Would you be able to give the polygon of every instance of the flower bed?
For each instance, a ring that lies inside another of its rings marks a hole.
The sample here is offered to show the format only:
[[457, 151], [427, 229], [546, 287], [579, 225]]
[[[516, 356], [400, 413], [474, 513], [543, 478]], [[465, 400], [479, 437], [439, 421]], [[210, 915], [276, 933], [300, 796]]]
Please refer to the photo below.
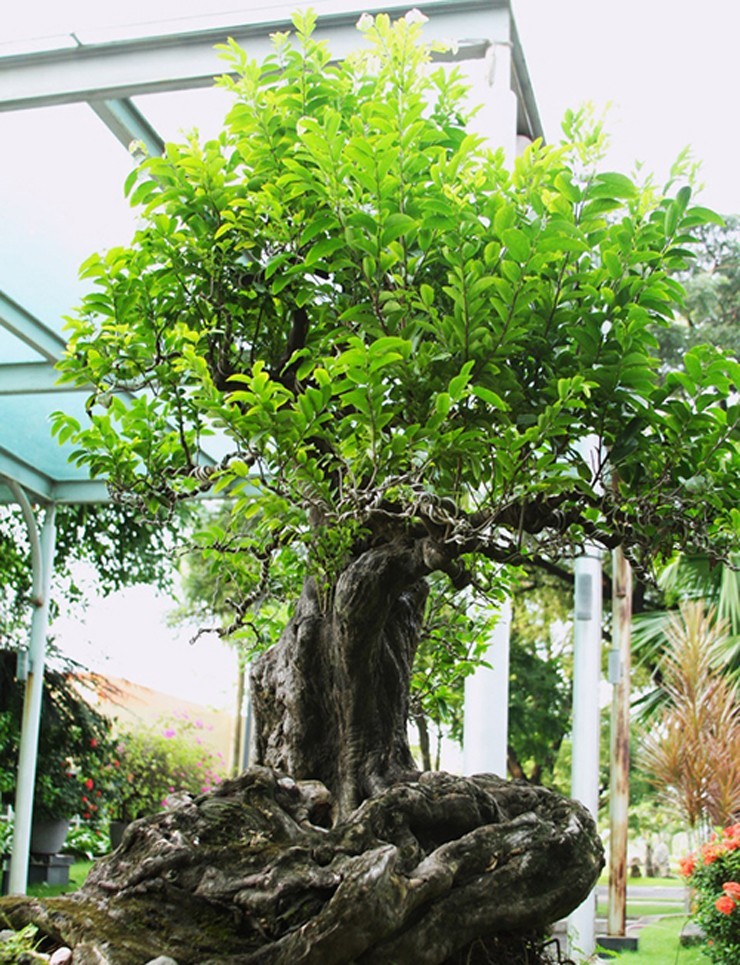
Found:
[[707, 937], [705, 951], [712, 961], [724, 965], [733, 965], [740, 960], [740, 824], [735, 824], [714, 835], [700, 850], [681, 860], [679, 869], [694, 891], [693, 916]]

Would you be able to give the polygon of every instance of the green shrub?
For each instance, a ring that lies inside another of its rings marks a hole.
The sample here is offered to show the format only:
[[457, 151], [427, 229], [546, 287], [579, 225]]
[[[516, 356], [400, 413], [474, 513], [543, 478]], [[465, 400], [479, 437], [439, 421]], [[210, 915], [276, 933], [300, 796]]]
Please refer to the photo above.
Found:
[[681, 872], [694, 890], [694, 919], [704, 931], [707, 941], [704, 951], [712, 961], [721, 965], [733, 965], [740, 960], [740, 823], [724, 829], [721, 834], [717, 834], [695, 854], [681, 860]]
[[[74, 675], [49, 668], [45, 673], [44, 680], [34, 795], [34, 814], [52, 818], [69, 818], [86, 811], [86, 774], [100, 769], [102, 762], [110, 756], [109, 745], [110, 722], [93, 708], [78, 691]], [[0, 765], [0, 802], [14, 804], [17, 775], [17, 767], [23, 709], [24, 690], [15, 679], [16, 655], [11, 651], [0, 652], [0, 745], [3, 749]]]

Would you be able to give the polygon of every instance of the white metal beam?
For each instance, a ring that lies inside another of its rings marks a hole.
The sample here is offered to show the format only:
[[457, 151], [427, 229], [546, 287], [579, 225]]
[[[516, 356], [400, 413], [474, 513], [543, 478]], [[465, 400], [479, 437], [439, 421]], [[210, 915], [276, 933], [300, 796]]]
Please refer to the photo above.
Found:
[[[221, 70], [213, 47], [231, 37], [259, 60], [272, 51], [271, 33], [292, 28], [286, 19], [260, 20], [253, 15], [251, 21], [185, 32], [81, 45], [76, 47], [0, 57], [0, 111], [22, 109], [85, 101], [120, 100], [145, 94], [210, 86]], [[483, 56], [489, 43], [519, 42], [513, 34], [509, 0], [429, 0], [416, 4], [430, 19], [425, 26], [425, 38], [430, 41], [453, 41], [459, 45], [458, 58]], [[329, 41], [333, 55], [341, 59], [361, 42], [355, 25], [362, 10], [358, 4], [351, 11], [321, 16], [315, 33], [316, 39]], [[411, 3], [374, 4], [396, 17], [406, 14]], [[520, 77], [514, 87], [523, 94], [531, 93], [528, 77]], [[521, 113], [538, 124], [534, 100]], [[520, 51], [514, 51], [515, 69], [527, 71]], [[519, 132], [538, 137], [541, 130]]]
[[[53, 498], [53, 481], [45, 474], [20, 459], [5, 448], [0, 447], [0, 477], [7, 477], [15, 481], [23, 487], [33, 498], [45, 503], [51, 502]], [[15, 497], [11, 501], [16, 502]]]
[[95, 99], [88, 102], [92, 109], [126, 149], [130, 148], [132, 142], [138, 141], [143, 143], [149, 156], [157, 156], [162, 154], [164, 150], [164, 142], [154, 128], [130, 101], [126, 99]]
[[65, 340], [1, 291], [0, 292], [0, 326], [4, 327], [22, 341], [48, 360], [54, 362], [60, 358], [65, 348]]
[[52, 489], [54, 502], [58, 504], [78, 504], [107, 503], [111, 502], [110, 493], [105, 482], [100, 480], [82, 479], [78, 480], [65, 480], [55, 482]]
[[22, 486], [32, 500], [44, 504], [53, 502], [58, 504], [99, 503], [110, 502], [110, 494], [104, 481], [83, 478], [77, 479], [55, 480], [21, 460], [4, 448], [0, 448], [0, 504], [17, 502], [9, 488], [4, 483], [2, 477], [10, 478]]
[[89, 386], [82, 387], [58, 384], [59, 374], [49, 362], [29, 362], [27, 363], [0, 363], [0, 396], [8, 395], [82, 391], [90, 393]]

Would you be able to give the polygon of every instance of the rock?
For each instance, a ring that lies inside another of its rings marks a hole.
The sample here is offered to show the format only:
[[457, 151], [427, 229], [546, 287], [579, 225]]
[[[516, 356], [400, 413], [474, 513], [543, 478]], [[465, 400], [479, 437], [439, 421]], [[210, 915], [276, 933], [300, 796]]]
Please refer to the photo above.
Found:
[[71, 949], [65, 946], [62, 946], [55, 951], [51, 956], [49, 960], [49, 965], [69, 965], [73, 960], [73, 955]]
[[110, 965], [108, 958], [96, 947], [92, 943], [85, 942], [75, 945], [73, 956], [73, 961], [74, 965]]
[[170, 957], [166, 956], [160, 956], [154, 959], [153, 959], [146, 963], [146, 965], [179, 965], [176, 961]]

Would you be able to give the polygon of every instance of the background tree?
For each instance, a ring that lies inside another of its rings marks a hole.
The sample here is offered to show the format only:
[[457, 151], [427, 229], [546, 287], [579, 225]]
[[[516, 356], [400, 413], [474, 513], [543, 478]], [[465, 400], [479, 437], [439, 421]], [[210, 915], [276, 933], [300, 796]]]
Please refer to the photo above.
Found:
[[[57, 531], [52, 592], [52, 612], [57, 613], [74, 605], [84, 605], [84, 590], [78, 585], [84, 564], [85, 577], [93, 581], [104, 595], [134, 583], [154, 584], [162, 588], [170, 588], [173, 573], [171, 553], [174, 528], [180, 528], [175, 521], [154, 528], [133, 506], [111, 505], [63, 505], [58, 508], [56, 520]], [[26, 644], [30, 619], [31, 565], [30, 548], [26, 528], [19, 509], [9, 505], [0, 508], [0, 649], [22, 649]]]
[[679, 317], [659, 333], [660, 353], [666, 364], [680, 366], [685, 352], [695, 346], [708, 343], [733, 354], [736, 359], [740, 356], [740, 216], [727, 217], [724, 225], [712, 224], [702, 227], [697, 233], [700, 244], [696, 251], [696, 258], [681, 276], [687, 292], [684, 307]]
[[555, 782], [555, 769], [561, 747], [570, 730], [572, 685], [572, 632], [570, 620], [572, 609], [572, 591], [569, 585], [556, 577], [535, 572], [534, 579], [522, 583], [515, 598], [511, 640], [508, 768], [510, 776], [552, 786]]
[[[737, 364], [711, 349], [693, 349], [686, 370], [659, 378], [650, 326], [673, 313], [683, 289], [669, 274], [685, 264], [693, 229], [714, 216], [691, 203], [688, 187], [665, 199], [639, 191], [627, 177], [584, 167], [587, 145], [531, 146], [508, 172], [501, 156], [467, 133], [460, 74], [430, 67], [415, 13], [392, 26], [386, 16], [361, 18], [369, 49], [338, 64], [311, 37], [312, 15], [296, 18], [297, 41], [278, 35], [274, 55], [259, 66], [233, 45], [227, 55], [236, 101], [220, 137], [201, 146], [194, 140], [144, 162], [126, 185], [143, 219], [132, 244], [89, 259], [83, 273], [96, 287], [72, 322], [64, 379], [94, 387], [86, 426], [59, 414], [55, 431], [78, 444], [76, 459], [120, 494], [166, 516], [181, 500], [207, 489], [232, 491], [235, 517], [225, 531], [238, 539], [254, 581], [241, 613], [286, 554], [302, 562], [302, 585], [281, 638], [256, 661], [251, 678], [259, 768], [214, 794], [134, 830], [118, 859], [98, 867], [80, 900], [54, 905], [54, 928], [78, 929], [70, 920], [89, 902], [110, 911], [93, 919], [113, 962], [138, 962], [153, 949], [203, 962], [216, 927], [220, 956], [251, 954], [254, 961], [447, 961], [482, 935], [542, 926], [580, 902], [591, 888], [603, 860], [595, 828], [583, 808], [542, 789], [508, 784], [492, 777], [418, 776], [406, 740], [409, 682], [432, 577], [441, 574], [460, 592], [504, 582], [507, 565], [546, 563], [593, 540], [608, 548], [624, 543], [637, 567], [680, 546], [720, 557], [737, 545]], [[199, 442], [216, 431], [227, 452], [215, 470], [199, 464]], [[602, 486], [607, 472], [617, 474], [619, 487]], [[141, 914], [144, 891], [156, 896]], [[129, 404], [118, 391], [139, 391]], [[212, 923], [221, 911], [231, 927]]]

